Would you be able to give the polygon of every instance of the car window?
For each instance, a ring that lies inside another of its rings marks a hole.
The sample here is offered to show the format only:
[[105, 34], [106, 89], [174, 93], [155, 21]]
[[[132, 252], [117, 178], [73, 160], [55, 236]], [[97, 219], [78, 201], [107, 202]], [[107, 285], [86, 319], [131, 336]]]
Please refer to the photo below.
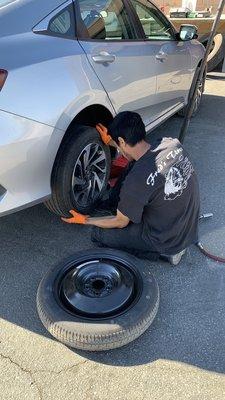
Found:
[[61, 13], [54, 19], [50, 22], [49, 26], [49, 30], [56, 33], [63, 34], [67, 34], [69, 31], [71, 27], [71, 21], [70, 14], [68, 10], [65, 10], [65, 11]]
[[87, 37], [91, 39], [111, 40], [136, 39], [135, 31], [130, 20], [124, 5], [121, 0], [78, 0], [79, 6], [80, 15], [83, 26], [86, 32], [86, 36], [83, 32], [83, 37]]
[[147, 1], [143, 0], [131, 0], [133, 6], [136, 12], [144, 31], [146, 39], [159, 40], [174, 40], [170, 23], [156, 7]]
[[66, 8], [65, 8], [51, 19], [48, 25], [48, 29], [47, 29], [49, 34], [54, 34], [62, 36], [73, 37], [75, 36], [75, 30], [74, 25], [73, 10], [71, 6], [70, 6]]

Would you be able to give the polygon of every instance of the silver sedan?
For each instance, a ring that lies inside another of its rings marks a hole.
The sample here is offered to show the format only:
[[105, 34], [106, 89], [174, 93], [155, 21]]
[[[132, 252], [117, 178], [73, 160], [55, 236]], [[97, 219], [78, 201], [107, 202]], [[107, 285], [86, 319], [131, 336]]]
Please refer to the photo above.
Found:
[[[196, 27], [183, 25], [179, 33], [164, 15], [153, 3], [146, 0], [47, 0], [0, 0], [0, 216], [45, 200], [48, 209], [65, 216], [72, 207], [86, 213], [104, 193], [109, 178], [111, 154], [99, 139], [95, 126], [99, 121], [107, 126], [116, 113], [125, 110], [137, 111], [142, 117], [148, 132], [175, 113], [183, 113], [205, 49], [197, 40]], [[199, 106], [204, 86], [201, 81], [196, 99], [195, 113]]]

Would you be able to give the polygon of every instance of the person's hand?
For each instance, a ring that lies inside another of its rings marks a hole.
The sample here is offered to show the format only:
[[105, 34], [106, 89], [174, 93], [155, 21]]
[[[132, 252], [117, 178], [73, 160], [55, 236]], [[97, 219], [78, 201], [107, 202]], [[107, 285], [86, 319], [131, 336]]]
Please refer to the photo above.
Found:
[[108, 134], [108, 130], [105, 126], [100, 123], [96, 125], [96, 129], [100, 135], [101, 139], [102, 140], [104, 144], [109, 145], [112, 140], [112, 137]]
[[73, 217], [67, 218], [61, 218], [64, 222], [72, 224], [85, 224], [87, 220], [88, 216], [84, 215], [83, 215], [79, 213], [74, 210], [71, 210], [69, 211], [72, 216]]

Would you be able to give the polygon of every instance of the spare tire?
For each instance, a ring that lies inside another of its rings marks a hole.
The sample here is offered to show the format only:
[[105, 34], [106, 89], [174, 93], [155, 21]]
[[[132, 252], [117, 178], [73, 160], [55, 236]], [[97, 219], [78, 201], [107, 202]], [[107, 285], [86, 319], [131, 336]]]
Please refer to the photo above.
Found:
[[82, 213], [87, 214], [91, 211], [104, 193], [107, 186], [110, 172], [111, 160], [109, 147], [104, 145], [99, 136], [95, 128], [87, 126], [79, 126], [77, 125], [61, 146], [59, 150], [54, 164], [51, 181], [52, 195], [50, 200], [46, 201], [45, 205], [51, 211], [62, 216], [69, 216], [69, 210], [74, 209]]
[[94, 249], [78, 253], [63, 263], [50, 270], [40, 283], [37, 294], [37, 308], [40, 319], [47, 330], [57, 339], [68, 346], [80, 349], [94, 351], [113, 349], [127, 344], [141, 335], [152, 323], [156, 315], [159, 304], [159, 291], [157, 283], [146, 265], [140, 265], [140, 261], [136, 258], [123, 252], [110, 249]]
[[217, 34], [214, 38], [213, 44], [213, 48], [208, 57], [207, 62], [207, 71], [210, 72], [214, 70], [220, 63], [223, 59], [225, 55], [225, 39], [223, 35], [221, 34]]

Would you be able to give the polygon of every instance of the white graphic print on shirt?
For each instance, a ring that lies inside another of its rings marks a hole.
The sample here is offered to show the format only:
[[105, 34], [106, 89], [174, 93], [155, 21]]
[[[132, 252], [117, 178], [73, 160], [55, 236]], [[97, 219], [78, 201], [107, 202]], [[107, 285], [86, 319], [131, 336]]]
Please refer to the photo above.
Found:
[[187, 187], [189, 179], [194, 171], [193, 167], [187, 156], [180, 155], [179, 154], [183, 149], [179, 149], [175, 153], [171, 154], [172, 152], [168, 153], [165, 159], [160, 164], [155, 172], [150, 174], [146, 182], [148, 186], [149, 185], [153, 186], [155, 185], [155, 181], [158, 175], [167, 165], [168, 160], [171, 158], [175, 158], [179, 155], [178, 161], [173, 165], [165, 175], [165, 181], [164, 194], [165, 192], [164, 200], [173, 200], [182, 195], [183, 191]]
[[187, 157], [180, 156], [178, 162], [172, 166], [168, 172], [165, 176], [166, 182], [165, 181], [165, 186], [164, 190], [165, 194], [164, 200], [173, 200], [178, 197], [181, 196], [184, 190], [187, 186], [188, 185], [188, 181], [194, 171], [193, 167], [191, 163]]

